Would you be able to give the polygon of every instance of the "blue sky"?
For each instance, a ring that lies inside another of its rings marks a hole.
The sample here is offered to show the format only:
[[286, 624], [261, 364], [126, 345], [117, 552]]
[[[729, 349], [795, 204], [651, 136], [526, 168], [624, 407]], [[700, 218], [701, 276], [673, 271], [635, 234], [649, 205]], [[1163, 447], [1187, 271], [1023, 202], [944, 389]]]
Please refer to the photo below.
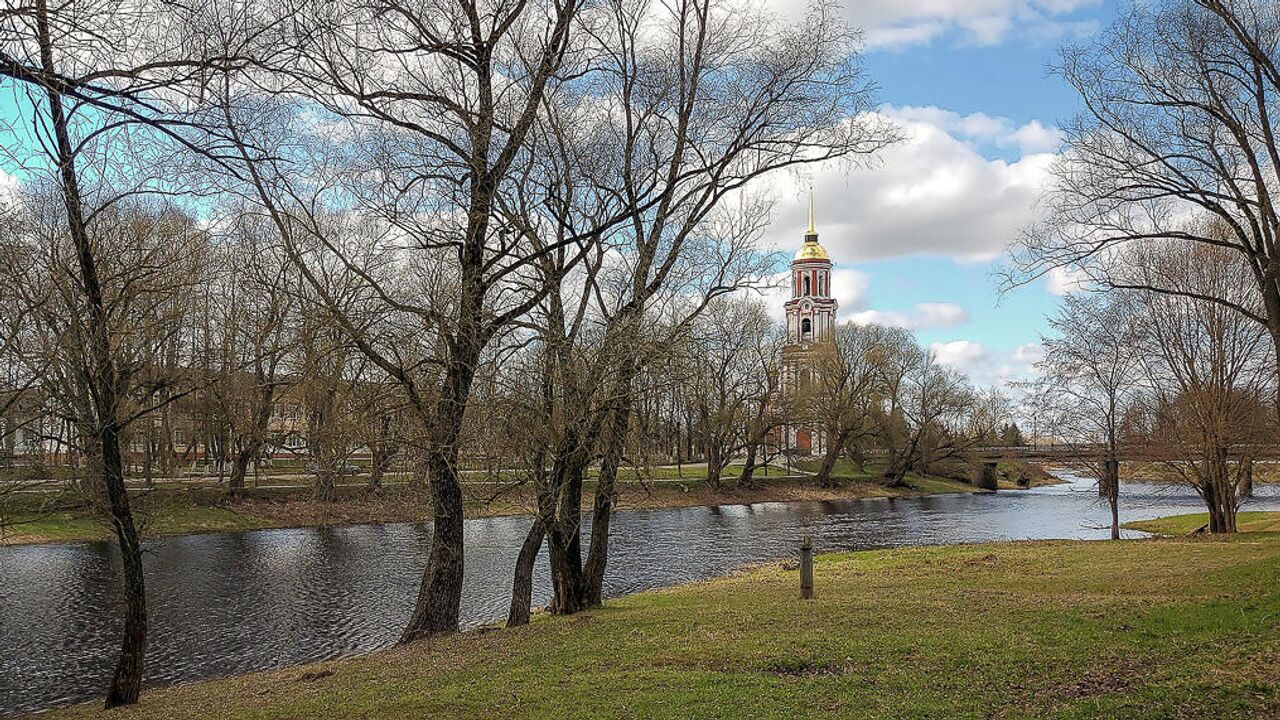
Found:
[[814, 184], [818, 229], [838, 268], [834, 283], [843, 319], [871, 320], [909, 327], [945, 361], [962, 369], [983, 385], [1026, 376], [1037, 355], [1039, 337], [1059, 300], [1063, 283], [1043, 281], [1001, 296], [994, 275], [1007, 245], [1036, 214], [1035, 203], [1057, 150], [1057, 126], [1077, 112], [1075, 93], [1049, 71], [1063, 42], [1088, 38], [1107, 26], [1119, 9], [1112, 0], [839, 0], [849, 20], [865, 29], [865, 66], [879, 88], [880, 112], [902, 126], [911, 140], [885, 154], [874, 168], [824, 171], [796, 180], [794, 191], [781, 196], [769, 241], [785, 248], [799, 243], [804, 225], [804, 186]]

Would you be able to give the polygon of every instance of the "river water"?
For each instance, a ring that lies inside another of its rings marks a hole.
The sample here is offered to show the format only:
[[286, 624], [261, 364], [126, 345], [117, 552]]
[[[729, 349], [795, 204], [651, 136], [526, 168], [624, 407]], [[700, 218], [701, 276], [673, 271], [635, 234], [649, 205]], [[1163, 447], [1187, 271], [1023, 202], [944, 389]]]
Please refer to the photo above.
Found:
[[[390, 524], [191, 535], [148, 542], [145, 557], [151, 625], [146, 681], [151, 686], [228, 675], [371, 651], [392, 644], [413, 606], [429, 540], [429, 525]], [[803, 534], [811, 534], [819, 551], [848, 550], [907, 545], [1052, 538], [1095, 539], [1107, 537], [1108, 514], [1090, 481], [1069, 477], [1066, 484], [1020, 491], [826, 502], [767, 503], [620, 513], [615, 517], [605, 592], [610, 597], [722, 575], [744, 565], [793, 556]], [[119, 560], [112, 544], [99, 542], [0, 548], [0, 717], [99, 697], [111, 670], [119, 631]], [[504, 618], [515, 558], [530, 521], [526, 517], [467, 520], [463, 623], [472, 626]], [[1186, 490], [1127, 483], [1121, 491], [1123, 521], [1197, 510], [1200, 501]], [[539, 561], [535, 578], [535, 607], [548, 601], [550, 591], [545, 562]], [[1280, 493], [1266, 487], [1245, 509], [1280, 509]]]

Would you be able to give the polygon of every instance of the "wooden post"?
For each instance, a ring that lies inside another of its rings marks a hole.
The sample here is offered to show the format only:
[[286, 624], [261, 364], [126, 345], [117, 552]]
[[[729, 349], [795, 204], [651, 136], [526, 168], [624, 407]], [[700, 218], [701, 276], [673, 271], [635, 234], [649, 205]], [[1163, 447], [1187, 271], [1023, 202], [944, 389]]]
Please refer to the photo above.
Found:
[[811, 599], [814, 597], [813, 586], [813, 565], [812, 538], [806, 534], [803, 539], [800, 551], [800, 577], [801, 599]]

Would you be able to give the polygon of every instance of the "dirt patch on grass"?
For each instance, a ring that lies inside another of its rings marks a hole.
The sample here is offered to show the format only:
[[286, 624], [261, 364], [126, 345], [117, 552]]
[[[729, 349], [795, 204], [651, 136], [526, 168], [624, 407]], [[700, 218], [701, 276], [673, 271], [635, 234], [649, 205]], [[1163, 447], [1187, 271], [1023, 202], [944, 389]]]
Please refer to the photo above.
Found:
[[1123, 693], [1146, 683], [1151, 677], [1150, 666], [1135, 659], [1121, 659], [1098, 665], [1072, 680], [1054, 687], [1051, 692], [1055, 696], [1068, 700], [1077, 700], [1118, 693]]

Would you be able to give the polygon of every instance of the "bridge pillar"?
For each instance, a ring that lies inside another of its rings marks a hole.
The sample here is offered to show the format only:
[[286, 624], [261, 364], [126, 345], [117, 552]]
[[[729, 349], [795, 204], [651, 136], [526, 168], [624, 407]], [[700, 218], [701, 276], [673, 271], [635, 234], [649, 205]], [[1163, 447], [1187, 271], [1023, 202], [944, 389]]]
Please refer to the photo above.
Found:
[[982, 489], [994, 491], [998, 490], [997, 461], [984, 461], [978, 481], [977, 486]]

